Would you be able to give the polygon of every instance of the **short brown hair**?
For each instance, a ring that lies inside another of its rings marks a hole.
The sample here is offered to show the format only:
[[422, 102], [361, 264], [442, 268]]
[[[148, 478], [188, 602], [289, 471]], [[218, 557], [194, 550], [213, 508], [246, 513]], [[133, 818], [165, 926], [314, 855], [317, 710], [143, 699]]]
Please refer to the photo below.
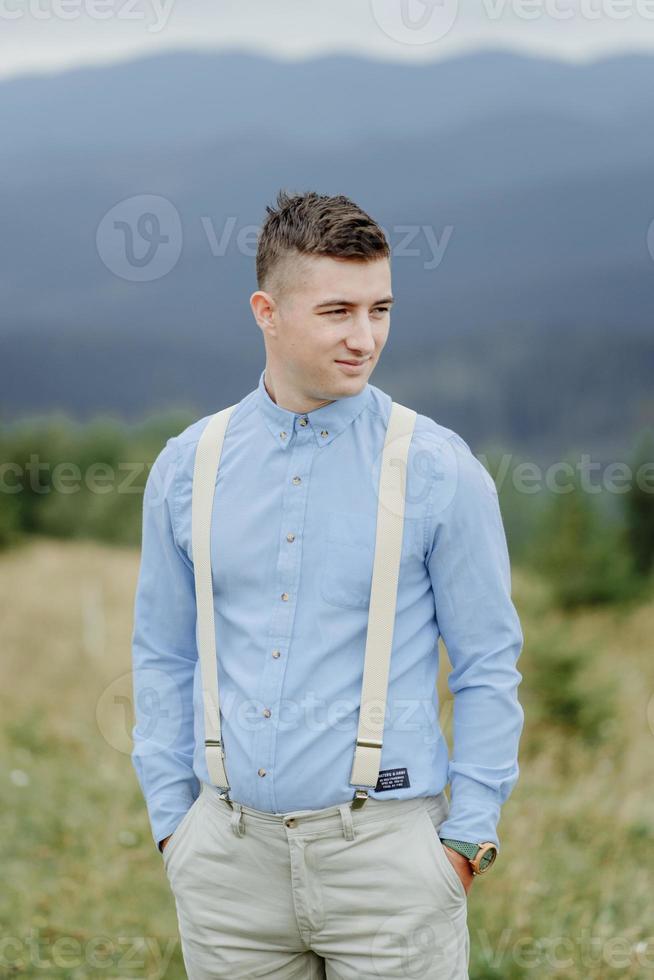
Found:
[[277, 194], [276, 208], [266, 206], [267, 215], [258, 237], [256, 260], [256, 275], [259, 290], [274, 288], [282, 293], [289, 285], [288, 277], [281, 268], [289, 255], [321, 255], [367, 261], [390, 257], [390, 249], [383, 230], [371, 217], [350, 199], [342, 195], [330, 196], [313, 192], [292, 195], [281, 189]]

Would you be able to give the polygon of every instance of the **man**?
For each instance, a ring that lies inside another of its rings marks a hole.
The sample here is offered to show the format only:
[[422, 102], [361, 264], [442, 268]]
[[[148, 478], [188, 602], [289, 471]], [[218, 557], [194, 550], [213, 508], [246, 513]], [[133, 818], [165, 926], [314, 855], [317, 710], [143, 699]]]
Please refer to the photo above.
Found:
[[[133, 760], [176, 903], [185, 965], [190, 978], [229, 977], [468, 977], [467, 898], [474, 875], [486, 871], [498, 850], [498, 816], [518, 777], [517, 752], [524, 714], [517, 698], [522, 631], [510, 594], [510, 568], [496, 487], [460, 435], [419, 413], [410, 438], [404, 482], [405, 505], [381, 764], [377, 785], [357, 798], [350, 779], [359, 715], [378, 516], [380, 459], [391, 412], [391, 397], [368, 381], [388, 340], [392, 297], [389, 246], [375, 221], [345, 196], [280, 193], [260, 232], [256, 263], [258, 288], [249, 300], [265, 343], [266, 363], [257, 387], [235, 405], [224, 436], [210, 524], [210, 590], [220, 691], [221, 745], [230, 786], [212, 783], [205, 753], [204, 709], [198, 657], [192, 521], [194, 463], [207, 416], [170, 439], [153, 464], [144, 493], [142, 557], [135, 606], [133, 653], [136, 718]], [[438, 721], [438, 636], [443, 636], [452, 666], [448, 683], [454, 697], [452, 758]]]

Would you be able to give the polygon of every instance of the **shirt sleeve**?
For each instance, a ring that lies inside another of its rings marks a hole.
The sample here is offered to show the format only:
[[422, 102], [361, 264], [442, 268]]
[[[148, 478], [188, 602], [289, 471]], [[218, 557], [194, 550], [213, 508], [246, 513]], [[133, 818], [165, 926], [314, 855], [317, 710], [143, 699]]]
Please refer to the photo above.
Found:
[[172, 437], [158, 455], [149, 473], [143, 493], [141, 559], [134, 605], [134, 623], [132, 637], [132, 672], [135, 724], [132, 731], [133, 747], [131, 758], [145, 799], [153, 837], [158, 849], [160, 840], [172, 833], [199, 793], [199, 781], [193, 771], [194, 730], [193, 721], [193, 674], [198, 657], [195, 631], [196, 613], [194, 575], [190, 558], [178, 547], [174, 530], [174, 511], [177, 457], [176, 437]]
[[491, 841], [499, 848], [497, 829], [501, 807], [511, 793], [519, 774], [517, 755], [524, 715], [516, 693], [522, 677], [516, 666], [523, 644], [523, 632], [512, 600], [509, 557], [496, 488], [493, 479], [462, 438], [455, 433], [446, 441], [445, 466], [432, 488], [426, 559], [434, 595], [436, 621], [452, 665], [447, 684], [454, 697], [452, 753], [447, 771], [451, 789], [449, 814], [438, 830], [441, 837], [476, 843]]

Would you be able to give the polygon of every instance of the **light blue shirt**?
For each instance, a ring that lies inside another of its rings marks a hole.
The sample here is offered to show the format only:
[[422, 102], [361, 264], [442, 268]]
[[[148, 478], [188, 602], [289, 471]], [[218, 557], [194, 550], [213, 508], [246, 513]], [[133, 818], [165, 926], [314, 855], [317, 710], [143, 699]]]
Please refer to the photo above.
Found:
[[[226, 433], [215, 494], [211, 541], [222, 732], [231, 799], [274, 813], [329, 806], [351, 800], [355, 789], [350, 780], [357, 729], [373, 563], [380, 463], [392, 397], [369, 382], [360, 394], [339, 399], [303, 415], [279, 407], [267, 393], [262, 370], [257, 388], [238, 402]], [[450, 811], [439, 835], [470, 842], [498, 841], [499, 812], [518, 778], [517, 750], [524, 717], [516, 692], [522, 676], [515, 666], [523, 644], [521, 625], [511, 598], [510, 565], [495, 483], [459, 434], [418, 413], [407, 460], [404, 530], [381, 765], [381, 770], [406, 768], [409, 787], [369, 790], [369, 796], [381, 799], [434, 795], [451, 783]], [[135, 600], [132, 645], [135, 716], [132, 757], [156, 843], [172, 833], [209, 776], [206, 764], [191, 533], [192, 480], [195, 449], [208, 415], [168, 440], [151, 467], [144, 492], [141, 563]], [[454, 698], [452, 759], [441, 726], [437, 686], [439, 634], [443, 637], [452, 665], [448, 682]]]

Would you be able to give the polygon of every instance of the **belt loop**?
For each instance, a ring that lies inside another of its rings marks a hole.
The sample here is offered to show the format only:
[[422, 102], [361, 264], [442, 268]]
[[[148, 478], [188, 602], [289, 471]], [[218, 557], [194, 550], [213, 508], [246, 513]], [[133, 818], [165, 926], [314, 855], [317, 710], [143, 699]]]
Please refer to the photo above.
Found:
[[231, 826], [236, 836], [242, 837], [245, 833], [245, 829], [241, 804], [234, 801], [231, 801], [233, 812], [231, 819]]
[[341, 816], [344, 836], [346, 840], [353, 840], [355, 836], [352, 817], [351, 806], [352, 805], [349, 803], [339, 805], [339, 811]]

